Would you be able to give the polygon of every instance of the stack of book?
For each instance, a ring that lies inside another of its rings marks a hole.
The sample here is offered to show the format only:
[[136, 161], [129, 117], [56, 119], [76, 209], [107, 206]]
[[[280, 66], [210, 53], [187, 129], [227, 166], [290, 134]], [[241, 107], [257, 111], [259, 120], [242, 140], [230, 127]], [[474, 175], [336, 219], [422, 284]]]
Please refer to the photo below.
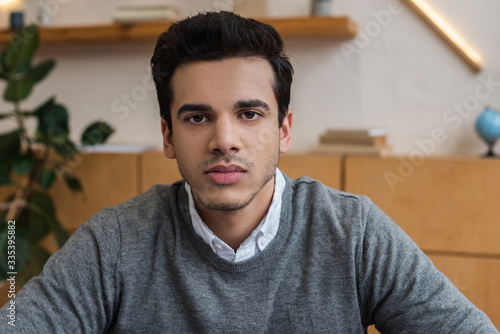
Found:
[[354, 154], [363, 154], [381, 156], [386, 156], [391, 153], [391, 149], [387, 143], [387, 130], [384, 128], [371, 128], [367, 129], [330, 129], [320, 136], [320, 144], [313, 149], [313, 153]]
[[123, 23], [123, 24], [139, 22], [164, 21], [175, 21], [178, 17], [178, 11], [170, 6], [123, 6], [116, 8], [113, 14], [114, 21], [118, 23]]

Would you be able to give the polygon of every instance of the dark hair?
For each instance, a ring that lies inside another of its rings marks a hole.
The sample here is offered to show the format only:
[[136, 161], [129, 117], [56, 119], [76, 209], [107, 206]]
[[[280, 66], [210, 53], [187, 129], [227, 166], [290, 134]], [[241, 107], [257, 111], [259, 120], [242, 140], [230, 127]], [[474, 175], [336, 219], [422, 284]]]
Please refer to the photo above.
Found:
[[171, 81], [176, 68], [185, 63], [199, 61], [222, 60], [234, 57], [259, 57], [268, 60], [274, 72], [274, 79], [273, 89], [278, 105], [278, 119], [280, 128], [288, 109], [293, 72], [293, 68], [288, 58], [284, 53], [283, 41], [277, 31], [271, 26], [255, 20], [242, 17], [231, 12], [221, 11], [202, 13], [182, 20], [174, 24], [165, 32], [160, 35], [151, 60], [152, 74], [156, 87], [160, 110], [160, 114], [167, 122], [169, 130], [172, 131], [171, 112], [170, 107], [173, 97], [173, 90], [171, 86]]

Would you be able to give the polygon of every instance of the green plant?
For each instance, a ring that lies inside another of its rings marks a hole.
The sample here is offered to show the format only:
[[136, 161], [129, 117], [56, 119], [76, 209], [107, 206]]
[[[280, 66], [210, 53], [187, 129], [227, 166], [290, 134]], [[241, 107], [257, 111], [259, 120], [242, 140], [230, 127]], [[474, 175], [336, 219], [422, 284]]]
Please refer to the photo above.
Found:
[[[0, 134], [0, 188], [2, 195], [7, 196], [0, 205], [0, 281], [8, 278], [8, 272], [17, 272], [16, 284], [21, 287], [32, 277], [39, 274], [50, 255], [38, 242], [52, 232], [60, 248], [68, 238], [68, 234], [58, 221], [54, 203], [48, 191], [57, 179], [62, 180], [75, 194], [83, 191], [80, 181], [71, 172], [68, 162], [80, 152], [71, 140], [68, 122], [69, 116], [67, 110], [52, 97], [38, 107], [30, 111], [21, 109], [20, 102], [28, 98], [35, 85], [44, 79], [56, 65], [54, 60], [46, 60], [33, 66], [32, 61], [39, 44], [39, 34], [36, 26], [25, 26], [13, 34], [0, 59], [0, 78], [6, 82], [3, 99], [13, 105], [13, 110], [0, 113], [0, 121], [11, 121], [15, 127], [6, 133]], [[95, 122], [86, 128], [82, 135], [82, 145], [90, 145], [104, 143], [114, 130], [105, 122]], [[29, 136], [26, 121], [31, 119], [36, 120], [37, 126], [33, 135]], [[8, 221], [15, 221], [15, 235], [8, 227]], [[15, 243], [15, 257], [12, 250]]]

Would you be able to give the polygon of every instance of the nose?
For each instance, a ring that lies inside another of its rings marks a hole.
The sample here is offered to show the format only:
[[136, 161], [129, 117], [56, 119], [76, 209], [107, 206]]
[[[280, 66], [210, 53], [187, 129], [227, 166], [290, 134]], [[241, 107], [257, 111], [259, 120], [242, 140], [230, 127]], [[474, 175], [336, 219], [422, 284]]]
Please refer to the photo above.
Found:
[[241, 143], [236, 122], [235, 122], [228, 117], [219, 117], [214, 122], [213, 128], [213, 132], [209, 144], [209, 148], [210, 152], [216, 154], [220, 154], [237, 153], [241, 148]]

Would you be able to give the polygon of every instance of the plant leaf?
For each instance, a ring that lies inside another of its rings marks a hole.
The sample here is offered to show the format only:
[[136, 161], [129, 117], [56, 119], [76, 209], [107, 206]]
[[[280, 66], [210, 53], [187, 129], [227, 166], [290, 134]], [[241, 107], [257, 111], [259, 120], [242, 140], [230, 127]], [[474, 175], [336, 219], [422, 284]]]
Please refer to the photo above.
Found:
[[32, 278], [39, 275], [42, 271], [46, 262], [50, 258], [50, 254], [42, 247], [36, 244], [32, 244], [29, 252], [29, 256], [25, 266], [18, 274], [16, 278], [16, 284], [21, 288]]
[[115, 130], [108, 124], [104, 122], [98, 122], [93, 123], [86, 128], [83, 133], [81, 139], [82, 144], [87, 146], [91, 145], [95, 145], [104, 143]]
[[49, 232], [50, 228], [51, 220], [54, 220], [55, 213], [52, 199], [47, 195], [40, 192], [34, 191], [29, 197], [25, 206], [20, 215], [18, 220], [20, 225], [27, 233], [31, 242], [36, 242], [43, 238]]
[[[62, 227], [56, 218], [55, 209], [52, 199], [48, 195], [41, 192], [33, 192], [28, 203], [27, 202], [26, 209], [30, 210], [30, 214], [27, 218], [28, 223], [26, 229], [29, 233], [31, 229], [37, 230], [38, 233], [35, 238], [29, 238], [32, 242], [36, 241], [44, 237], [48, 233], [49, 229], [53, 232], [60, 247], [62, 247], [68, 238], [68, 234]], [[34, 237], [36, 235], [32, 234], [30, 236]], [[43, 231], [40, 226], [43, 226]], [[39, 226], [35, 226], [37, 223]], [[43, 222], [40, 221], [42, 218]]]
[[27, 98], [31, 92], [33, 88], [34, 84], [34, 79], [30, 76], [24, 76], [17, 80], [13, 80], [9, 81], [5, 90], [3, 98], [8, 101], [15, 102], [21, 101]]
[[29, 239], [32, 243], [40, 240], [46, 236], [49, 231], [49, 225], [47, 221], [40, 213], [37, 206], [36, 211], [31, 211], [34, 207], [32, 203], [28, 202], [19, 215], [17, 221], [19, 225], [26, 233]]
[[56, 143], [52, 142], [51, 145], [58, 154], [67, 161], [71, 160], [75, 155], [79, 153], [79, 152], [74, 143], [69, 140], [67, 140], [63, 143]]
[[55, 61], [51, 60], [47, 60], [39, 64], [30, 71], [30, 74], [34, 80], [35, 84], [36, 83], [44, 79], [51, 71], [54, 67], [55, 65]]
[[1, 163], [0, 164], [0, 185], [5, 185], [13, 183], [10, 177], [9, 169], [8, 165]]
[[36, 206], [37, 208], [30, 206], [30, 210], [37, 213], [37, 214], [47, 218], [55, 218], [55, 210], [53, 202], [50, 196], [42, 192], [37, 191], [33, 191], [31, 195], [28, 200], [28, 202]]
[[15, 114], [13, 113], [3, 113], [5, 114], [0, 114], [0, 120], [6, 118], [15, 116]]
[[63, 178], [66, 184], [70, 190], [74, 193], [81, 193], [83, 192], [83, 188], [79, 179], [73, 175], [67, 172], [63, 174]]
[[19, 134], [20, 136], [20, 130], [16, 130], [7, 134], [0, 135], [0, 162], [5, 163], [11, 161], [18, 154], [20, 147], [20, 143], [21, 145]]
[[31, 63], [31, 60], [37, 49], [39, 40], [38, 35], [38, 28], [34, 25], [29, 25], [21, 28], [14, 34], [0, 57], [0, 62], [2, 67], [5, 72], [16, 73], [22, 73], [28, 70]]
[[14, 172], [18, 174], [28, 174], [32, 172], [35, 166], [35, 159], [33, 155], [28, 153], [18, 156], [16, 156], [13, 161], [12, 166]]
[[56, 141], [60, 143], [64, 142], [67, 140], [69, 133], [68, 121], [69, 117], [66, 108], [61, 105], [53, 103], [49, 103], [45, 106], [35, 112], [39, 119], [37, 131], [37, 136], [44, 142]]
[[45, 114], [54, 104], [55, 106], [55, 97], [53, 96], [50, 98], [36, 109], [34, 110], [32, 114], [36, 116], [39, 116]]
[[[3, 208], [3, 210], [0, 210], [0, 224], [6, 221], [6, 219], [8, 212], [9, 209], [7, 208]], [[12, 193], [4, 199], [2, 204], [9, 204], [14, 199], [15, 195], [15, 193]]]
[[27, 117], [36, 116], [32, 113], [34, 112], [27, 112], [23, 111], [22, 113], [21, 111], [21, 115], [25, 117]]
[[43, 190], [48, 190], [52, 185], [56, 179], [56, 173], [51, 169], [42, 169], [39, 174], [38, 182], [40, 186]]
[[29, 255], [30, 251], [30, 244], [29, 239], [25, 232], [21, 228], [17, 226], [17, 222], [16, 220], [15, 235], [15, 267], [10, 267], [7, 261], [9, 260], [8, 235], [9, 237], [8, 230], [9, 232], [8, 226], [6, 222], [0, 224], [0, 280], [4, 280], [8, 277], [6, 272], [19, 272], [24, 267]]

